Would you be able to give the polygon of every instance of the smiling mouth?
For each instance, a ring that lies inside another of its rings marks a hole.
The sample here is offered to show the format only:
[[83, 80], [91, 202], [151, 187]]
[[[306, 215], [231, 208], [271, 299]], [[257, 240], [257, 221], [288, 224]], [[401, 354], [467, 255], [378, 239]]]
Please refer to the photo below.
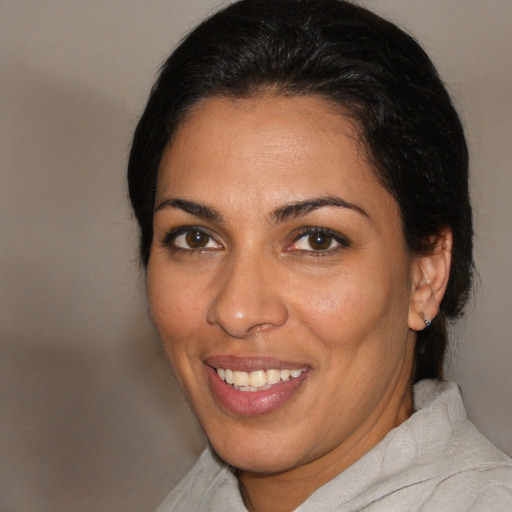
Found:
[[252, 392], [269, 390], [273, 385], [293, 380], [298, 377], [307, 370], [306, 368], [289, 370], [290, 369], [280, 369], [257, 370], [249, 372], [239, 371], [223, 368], [216, 368], [216, 372], [220, 379], [237, 391]]

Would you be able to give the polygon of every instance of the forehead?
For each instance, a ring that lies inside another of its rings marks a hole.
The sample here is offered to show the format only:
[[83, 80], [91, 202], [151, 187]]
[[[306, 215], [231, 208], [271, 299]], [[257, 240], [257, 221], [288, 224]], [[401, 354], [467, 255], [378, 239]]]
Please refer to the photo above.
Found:
[[306, 199], [310, 197], [338, 194], [348, 201], [376, 202], [387, 208], [395, 202], [378, 181], [365, 156], [364, 146], [358, 137], [354, 124], [329, 102], [317, 97], [297, 97], [267, 96], [262, 98], [236, 101], [224, 98], [208, 99], [194, 109], [178, 130], [164, 152], [160, 166], [157, 194], [157, 202], [169, 195], [212, 203], [229, 199], [231, 208], [242, 201], [246, 209], [253, 203], [274, 208], [281, 201]]

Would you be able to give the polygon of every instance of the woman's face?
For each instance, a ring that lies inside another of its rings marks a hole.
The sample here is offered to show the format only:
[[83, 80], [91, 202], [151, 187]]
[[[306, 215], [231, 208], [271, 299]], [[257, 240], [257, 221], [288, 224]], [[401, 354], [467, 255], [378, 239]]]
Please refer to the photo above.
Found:
[[277, 96], [236, 102], [225, 99], [208, 99], [193, 111], [164, 152], [159, 171], [153, 241], [147, 273], [147, 291], [151, 316], [159, 333], [175, 375], [216, 452], [232, 465], [247, 470], [265, 472], [285, 471], [307, 465], [356, 460], [411, 413], [411, 377], [415, 336], [407, 323], [418, 265], [405, 246], [398, 205], [373, 175], [351, 124], [322, 99], [307, 97], [286, 98]]

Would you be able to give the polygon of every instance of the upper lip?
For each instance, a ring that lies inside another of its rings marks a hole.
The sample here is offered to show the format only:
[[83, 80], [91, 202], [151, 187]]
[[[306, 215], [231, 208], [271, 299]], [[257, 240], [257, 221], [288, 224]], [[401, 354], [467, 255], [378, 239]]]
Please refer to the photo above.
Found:
[[280, 360], [275, 358], [264, 356], [243, 357], [231, 355], [216, 355], [207, 357], [203, 362], [207, 365], [217, 369], [220, 368], [248, 372], [259, 370], [264, 370], [275, 369], [280, 370], [287, 369], [291, 370], [309, 368], [307, 364]]

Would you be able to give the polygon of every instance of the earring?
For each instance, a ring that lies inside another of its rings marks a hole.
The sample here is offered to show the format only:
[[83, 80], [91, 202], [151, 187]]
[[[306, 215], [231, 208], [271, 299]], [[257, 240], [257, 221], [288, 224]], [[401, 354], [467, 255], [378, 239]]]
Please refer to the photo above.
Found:
[[429, 327], [431, 325], [432, 321], [428, 319], [424, 311], [423, 310], [420, 314], [424, 322], [426, 327]]

